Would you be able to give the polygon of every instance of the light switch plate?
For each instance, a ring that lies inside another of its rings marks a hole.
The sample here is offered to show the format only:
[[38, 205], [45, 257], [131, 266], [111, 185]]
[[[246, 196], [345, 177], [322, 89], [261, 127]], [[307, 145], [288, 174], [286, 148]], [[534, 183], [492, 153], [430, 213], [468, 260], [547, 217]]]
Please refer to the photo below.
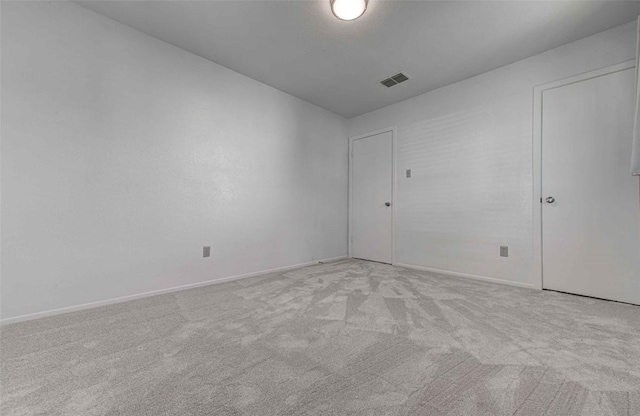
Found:
[[210, 257], [210, 251], [211, 247], [209, 246], [204, 246], [203, 249], [203, 257]]
[[503, 257], [508, 257], [508, 246], [500, 246], [500, 256]]
[[411, 169], [407, 169], [406, 172], [406, 178], [411, 178]]

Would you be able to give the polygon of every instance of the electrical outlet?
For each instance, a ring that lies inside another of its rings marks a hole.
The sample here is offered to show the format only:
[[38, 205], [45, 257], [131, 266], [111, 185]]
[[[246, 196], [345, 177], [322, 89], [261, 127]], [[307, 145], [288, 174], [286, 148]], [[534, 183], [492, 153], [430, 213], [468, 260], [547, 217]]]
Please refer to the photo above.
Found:
[[411, 178], [411, 169], [407, 169], [406, 172], [406, 178]]
[[508, 257], [508, 246], [500, 246], [500, 256], [503, 257]]
[[211, 247], [209, 246], [204, 246], [203, 249], [203, 257], [210, 257], [210, 251]]

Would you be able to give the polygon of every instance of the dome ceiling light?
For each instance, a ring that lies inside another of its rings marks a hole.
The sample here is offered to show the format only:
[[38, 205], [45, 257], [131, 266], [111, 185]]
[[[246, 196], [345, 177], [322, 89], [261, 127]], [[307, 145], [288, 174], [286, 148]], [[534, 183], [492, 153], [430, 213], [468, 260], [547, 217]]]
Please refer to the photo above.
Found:
[[367, 8], [368, 0], [330, 0], [331, 9], [333, 13], [337, 18], [341, 20], [348, 21], [354, 20], [358, 18], [363, 15]]

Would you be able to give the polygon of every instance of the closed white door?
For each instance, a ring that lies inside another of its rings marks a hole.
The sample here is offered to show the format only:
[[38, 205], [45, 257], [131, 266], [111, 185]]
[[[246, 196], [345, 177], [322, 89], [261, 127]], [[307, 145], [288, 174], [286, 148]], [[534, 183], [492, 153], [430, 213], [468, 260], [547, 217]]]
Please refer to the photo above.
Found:
[[638, 178], [630, 176], [630, 158], [633, 121], [634, 69], [632, 68], [543, 91], [542, 102], [542, 226], [543, 288], [630, 303], [640, 304], [640, 216]]
[[351, 187], [351, 257], [386, 263], [392, 263], [392, 206], [393, 144], [392, 132], [385, 132], [352, 141]]

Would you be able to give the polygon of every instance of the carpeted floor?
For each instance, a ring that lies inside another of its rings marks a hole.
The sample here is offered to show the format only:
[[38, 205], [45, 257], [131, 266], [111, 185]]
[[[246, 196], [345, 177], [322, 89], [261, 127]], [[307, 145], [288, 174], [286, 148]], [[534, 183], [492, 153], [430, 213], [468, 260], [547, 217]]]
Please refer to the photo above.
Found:
[[515, 288], [353, 260], [348, 260], [253, 278], [2, 327], [1, 334], [1, 415], [316, 415], [640, 415], [640, 307], [556, 293]]

